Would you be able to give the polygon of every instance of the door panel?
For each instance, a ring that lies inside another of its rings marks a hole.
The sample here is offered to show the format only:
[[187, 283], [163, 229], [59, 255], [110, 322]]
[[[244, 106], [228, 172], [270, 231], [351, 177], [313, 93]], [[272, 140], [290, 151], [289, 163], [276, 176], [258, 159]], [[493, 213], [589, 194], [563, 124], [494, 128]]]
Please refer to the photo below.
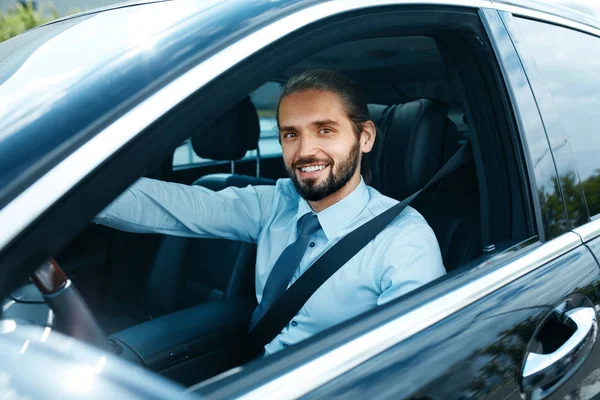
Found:
[[[539, 323], [564, 299], [576, 293], [584, 295], [595, 305], [600, 301], [600, 271], [593, 256], [584, 245], [576, 249], [510, 284], [363, 364], [313, 393], [309, 398], [389, 398], [440, 399], [521, 398], [518, 378], [526, 347]], [[587, 379], [593, 380], [600, 365], [600, 346], [594, 346], [592, 355], [574, 377], [556, 393], [560, 398], [569, 393], [577, 395], [590, 388]]]

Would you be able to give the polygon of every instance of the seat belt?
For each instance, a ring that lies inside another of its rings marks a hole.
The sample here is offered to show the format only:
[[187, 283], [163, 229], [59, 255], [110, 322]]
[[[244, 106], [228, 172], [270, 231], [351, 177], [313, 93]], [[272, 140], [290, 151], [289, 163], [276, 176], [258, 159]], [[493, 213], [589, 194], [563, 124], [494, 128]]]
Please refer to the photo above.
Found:
[[264, 346], [272, 341], [296, 315], [316, 290], [365, 246], [372, 240], [393, 220], [422, 192], [438, 181], [469, 161], [472, 157], [470, 140], [462, 146], [430, 180], [424, 187], [401, 202], [392, 207], [360, 226], [345, 236], [318, 259], [290, 286], [257, 323], [253, 330], [249, 332], [247, 340], [247, 349], [250, 355], [255, 355], [261, 351]]

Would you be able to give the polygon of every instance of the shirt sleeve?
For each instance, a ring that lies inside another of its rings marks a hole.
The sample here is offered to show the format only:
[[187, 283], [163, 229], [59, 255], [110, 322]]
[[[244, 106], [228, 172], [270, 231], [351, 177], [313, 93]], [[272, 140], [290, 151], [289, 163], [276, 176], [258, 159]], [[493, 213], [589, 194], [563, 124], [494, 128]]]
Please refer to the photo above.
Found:
[[243, 188], [232, 187], [216, 192], [200, 186], [191, 186], [145, 178], [141, 178], [124, 192], [99, 214], [94, 218], [94, 222], [125, 231], [141, 233], [158, 233], [181, 236], [208, 238], [220, 238], [250, 242], [255, 242], [266, 219], [272, 208], [275, 186], [250, 186]]
[[434, 233], [424, 221], [419, 223], [411, 223], [407, 226], [392, 228], [397, 231], [392, 233], [392, 238], [383, 253], [381, 262], [375, 278], [379, 285], [381, 291], [377, 301], [377, 305], [382, 305], [407, 293], [441, 276], [446, 273], [443, 263], [438, 243]]

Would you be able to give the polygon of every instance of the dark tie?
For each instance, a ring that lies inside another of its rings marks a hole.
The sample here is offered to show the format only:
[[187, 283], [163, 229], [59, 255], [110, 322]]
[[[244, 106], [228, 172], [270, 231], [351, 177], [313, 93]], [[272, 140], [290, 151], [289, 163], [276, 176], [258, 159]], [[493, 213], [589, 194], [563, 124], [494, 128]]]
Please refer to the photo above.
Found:
[[286, 247], [276, 262], [268, 278], [264, 288], [261, 302], [254, 311], [251, 320], [249, 330], [252, 330], [258, 322], [285, 291], [294, 273], [303, 257], [309, 242], [310, 236], [321, 227], [316, 214], [306, 214], [298, 221], [299, 229], [298, 227], [299, 234], [298, 239], [293, 243]]

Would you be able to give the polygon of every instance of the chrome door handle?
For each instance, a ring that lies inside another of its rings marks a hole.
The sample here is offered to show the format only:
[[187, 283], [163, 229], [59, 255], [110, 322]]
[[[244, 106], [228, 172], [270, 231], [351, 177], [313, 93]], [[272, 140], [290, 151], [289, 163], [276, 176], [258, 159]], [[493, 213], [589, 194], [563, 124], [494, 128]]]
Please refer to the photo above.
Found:
[[570, 338], [554, 352], [547, 354], [529, 353], [523, 366], [522, 373], [522, 379], [523, 389], [528, 392], [541, 391], [535, 398], [541, 398], [549, 385], [553, 386], [570, 371], [579, 367], [590, 353], [595, 342], [598, 328], [595, 309], [591, 307], [579, 307], [563, 313], [563, 323], [573, 326], [576, 330]]

